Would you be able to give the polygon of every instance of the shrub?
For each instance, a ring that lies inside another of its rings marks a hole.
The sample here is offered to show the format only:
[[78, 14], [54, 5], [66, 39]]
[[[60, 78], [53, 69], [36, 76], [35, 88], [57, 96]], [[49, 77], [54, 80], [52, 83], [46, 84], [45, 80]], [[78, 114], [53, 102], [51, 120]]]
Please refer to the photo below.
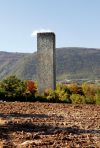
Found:
[[28, 81], [26, 90], [23, 94], [24, 98], [25, 96], [25, 101], [35, 101], [35, 96], [37, 93], [37, 89], [35, 85], [35, 82], [31, 81]]
[[26, 91], [32, 94], [33, 95], [35, 95], [37, 92], [37, 88], [35, 87], [35, 83], [32, 81], [28, 81], [27, 86], [27, 87]]
[[68, 95], [70, 92], [70, 90], [68, 86], [66, 85], [68, 84], [63, 84], [65, 85], [61, 85], [61, 90], [63, 90], [65, 94], [67, 92]]
[[59, 97], [57, 92], [52, 90], [51, 88], [47, 88], [49, 89], [45, 89], [44, 93], [41, 95], [42, 97], [47, 99], [48, 102], [54, 102], [52, 103], [59, 102]]
[[57, 83], [55, 92], [58, 94], [59, 100], [61, 102], [71, 103], [70, 95], [70, 91], [68, 86], [67, 85], [67, 84], [62, 85], [58, 84]]
[[63, 84], [63, 86], [61, 83], [61, 85], [57, 83], [56, 86], [56, 91], [59, 92], [62, 90], [63, 90], [65, 94], [67, 91], [68, 95], [70, 93], [69, 86], [68, 88], [67, 84]]
[[100, 105], [100, 93], [97, 94], [96, 103], [98, 105]]
[[85, 104], [85, 97], [78, 94], [72, 94], [70, 97], [70, 98], [72, 102], [72, 103], [77, 104]]
[[52, 91], [52, 89], [50, 88], [46, 89], [45, 90], [42, 94], [43, 97], [47, 97], [47, 96], [51, 95]]
[[59, 98], [59, 100], [63, 103], [72, 103], [72, 102], [68, 94], [65, 93], [62, 97], [63, 98]]
[[9, 97], [14, 97], [17, 93], [18, 86], [19, 88], [21, 84], [21, 80], [20, 79], [15, 76], [17, 75], [10, 75], [12, 76], [8, 76], [6, 79], [2, 79], [2, 81], [0, 83], [0, 87], [5, 91], [5, 95]]
[[4, 90], [0, 88], [0, 100], [4, 100], [5, 98], [5, 91]]
[[96, 93], [100, 91], [100, 88], [96, 85], [92, 85], [94, 84], [88, 85], [87, 83], [83, 83], [85, 84], [82, 84], [82, 90], [85, 96], [85, 97], [90, 96], [94, 97]]
[[70, 93], [72, 94], [75, 93], [73, 94], [78, 94], [83, 95], [82, 88], [75, 83], [69, 85]]
[[56, 90], [60, 91], [62, 88], [61, 89], [62, 84], [61, 86], [58, 82], [56, 85]]
[[94, 97], [91, 95], [87, 95], [86, 98], [86, 104], [95, 104], [96, 102], [95, 97]]

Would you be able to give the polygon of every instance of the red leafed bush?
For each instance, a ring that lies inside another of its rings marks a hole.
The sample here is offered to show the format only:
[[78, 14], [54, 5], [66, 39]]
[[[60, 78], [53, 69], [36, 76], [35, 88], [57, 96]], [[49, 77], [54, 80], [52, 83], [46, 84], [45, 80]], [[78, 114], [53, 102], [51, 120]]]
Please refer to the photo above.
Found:
[[70, 92], [76, 94], [81, 94], [82, 95], [83, 94], [82, 89], [81, 87], [80, 87], [75, 83], [71, 84], [70, 85]]
[[37, 91], [36, 86], [35, 88], [35, 83], [32, 81], [28, 81], [27, 85], [27, 89], [25, 89], [31, 93], [31, 94], [35, 94]]

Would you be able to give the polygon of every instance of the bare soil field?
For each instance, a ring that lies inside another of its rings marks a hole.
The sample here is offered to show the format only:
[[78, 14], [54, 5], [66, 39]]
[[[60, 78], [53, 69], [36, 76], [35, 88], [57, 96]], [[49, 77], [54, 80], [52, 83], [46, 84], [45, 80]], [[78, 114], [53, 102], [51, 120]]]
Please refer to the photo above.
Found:
[[36, 102], [32, 103], [28, 102], [6, 102], [1, 101], [0, 104], [0, 148], [33, 148], [31, 147], [40, 148], [74, 148], [78, 147], [83, 148], [89, 147], [94, 148], [99, 148], [100, 146], [100, 106], [98, 105], [91, 105], [77, 104], [55, 103], [44, 103]]

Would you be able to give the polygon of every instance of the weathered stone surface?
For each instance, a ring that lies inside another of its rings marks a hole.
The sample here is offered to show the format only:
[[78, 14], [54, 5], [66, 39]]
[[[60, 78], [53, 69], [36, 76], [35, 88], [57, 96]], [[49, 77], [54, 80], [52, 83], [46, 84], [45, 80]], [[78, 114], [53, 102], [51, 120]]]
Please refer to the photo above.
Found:
[[38, 33], [37, 36], [37, 51], [38, 67], [38, 94], [39, 94], [43, 93], [46, 88], [50, 88], [54, 90], [56, 89], [56, 63], [55, 46], [55, 34], [50, 32], [51, 33]]

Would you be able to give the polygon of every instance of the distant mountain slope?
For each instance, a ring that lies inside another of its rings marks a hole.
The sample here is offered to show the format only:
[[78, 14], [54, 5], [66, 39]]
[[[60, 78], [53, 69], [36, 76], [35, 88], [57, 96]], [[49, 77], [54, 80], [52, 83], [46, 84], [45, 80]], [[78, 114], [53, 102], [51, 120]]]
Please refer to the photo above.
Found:
[[[12, 67], [15, 67], [13, 66], [18, 64], [16, 63], [21, 59], [30, 55], [32, 54], [28, 53], [16, 53], [6, 52], [0, 51], [0, 80], [4, 77], [5, 77], [10, 74], [8, 73], [11, 73]], [[16, 72], [18, 70], [16, 67]], [[13, 74], [15, 74], [14, 72]]]
[[30, 80], [34, 79], [37, 75], [37, 53], [36, 52], [34, 53], [29, 56], [23, 58], [16, 62], [10, 69], [10, 71], [8, 75], [16, 74], [16, 76], [23, 80], [26, 79]]
[[[73, 78], [77, 79], [84, 78], [100, 78], [100, 49], [86, 48], [68, 47], [66, 48], [57, 48], [56, 51], [56, 68], [57, 78], [58, 80], [68, 78]], [[14, 74], [18, 77], [23, 80], [26, 79], [37, 79], [37, 52], [31, 54], [29, 53], [16, 53], [0, 52], [0, 82], [3, 77], [8, 77], [6, 76]]]
[[75, 47], [77, 48], [61, 48], [57, 49], [56, 58], [57, 56], [57, 76], [62, 76], [60, 75], [64, 74], [62, 75], [67, 74], [68, 77], [71, 78], [98, 78], [96, 77], [100, 78], [100, 49], [86, 48], [79, 48]]

